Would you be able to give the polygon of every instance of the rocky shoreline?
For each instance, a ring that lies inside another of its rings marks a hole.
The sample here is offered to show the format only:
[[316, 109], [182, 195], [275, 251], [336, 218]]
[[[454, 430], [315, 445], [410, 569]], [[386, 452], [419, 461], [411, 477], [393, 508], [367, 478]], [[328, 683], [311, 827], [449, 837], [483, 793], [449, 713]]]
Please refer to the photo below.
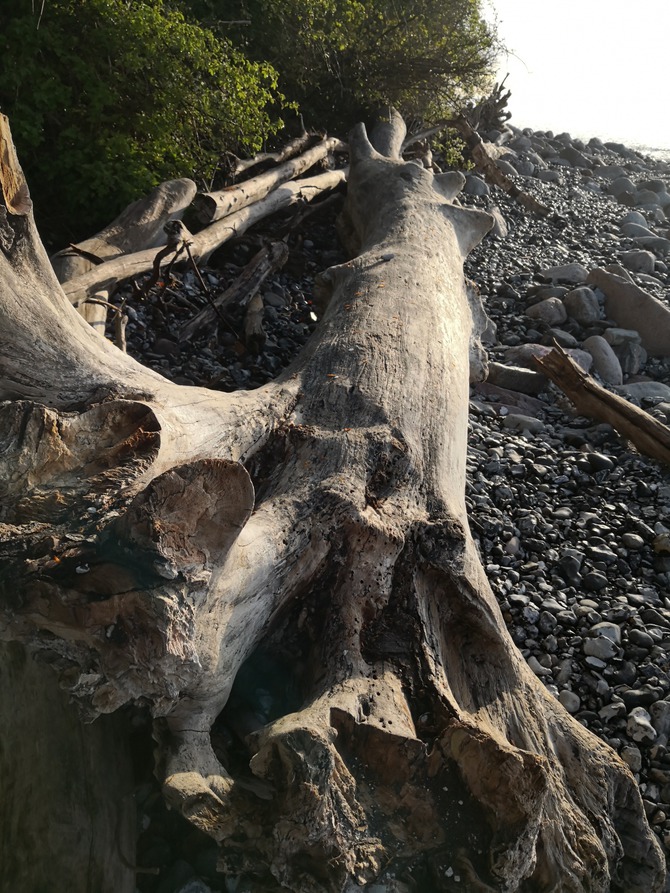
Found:
[[[570, 713], [615, 749], [638, 779], [648, 817], [668, 853], [670, 840], [670, 474], [662, 465], [636, 453], [609, 425], [575, 416], [559, 390], [538, 380], [529, 357], [555, 342], [574, 352], [577, 360], [605, 385], [666, 422], [670, 408], [670, 362], [653, 337], [670, 342], [670, 328], [649, 332], [646, 305], [632, 309], [639, 329], [624, 327], [611, 314], [608, 296], [594, 285], [594, 270], [615, 269], [617, 279], [630, 279], [646, 296], [666, 303], [670, 297], [670, 277], [667, 264], [670, 167], [619, 146], [516, 131], [508, 141], [514, 153], [501, 156], [516, 182], [553, 210], [553, 219], [531, 218], [507, 199], [496, 195], [507, 231], [486, 240], [469, 257], [465, 271], [478, 285], [487, 311], [497, 325], [497, 337], [489, 349], [493, 373], [483, 386], [474, 385], [471, 406], [467, 499], [471, 526], [512, 637], [535, 673]], [[490, 209], [494, 198], [473, 176], [465, 187], [473, 203]]]
[[[530, 215], [503, 192], [469, 173], [462, 201], [494, 212], [497, 227], [469, 257], [465, 273], [477, 286], [496, 331], [489, 345], [489, 380], [472, 386], [466, 499], [472, 531], [511, 634], [533, 671], [564, 708], [616, 750], [638, 779], [649, 821], [670, 853], [670, 473], [658, 463], [637, 453], [608, 425], [574, 415], [562, 393], [534, 370], [531, 358], [558, 341], [601, 381], [667, 423], [670, 418], [670, 357], [658, 345], [670, 332], [650, 320], [648, 299], [670, 306], [670, 166], [618, 145], [511, 128], [487, 135], [506, 174], [552, 210], [547, 219]], [[129, 308], [128, 351], [172, 380], [229, 390], [262, 385], [289, 364], [319, 322], [313, 282], [319, 271], [344, 259], [335, 241], [332, 211], [292, 235], [289, 263], [263, 287], [265, 343], [255, 356], [243, 350], [237, 333], [242, 321], [231, 318], [218, 332], [181, 346], [174, 338], [175, 327], [206, 302], [196, 276], [188, 272], [161, 295]], [[164, 810], [154, 785], [148, 780], [137, 791], [142, 830], [137, 864], [160, 872], [138, 875], [138, 889], [158, 893], [205, 893], [209, 890], [245, 891], [244, 881], [216, 873], [213, 843]], [[224, 289], [253, 254], [255, 245], [242, 241], [203, 273], [212, 290]], [[624, 300], [605, 294], [612, 282], [593, 273], [597, 269], [633, 288], [640, 302], [624, 323], [611, 312]]]

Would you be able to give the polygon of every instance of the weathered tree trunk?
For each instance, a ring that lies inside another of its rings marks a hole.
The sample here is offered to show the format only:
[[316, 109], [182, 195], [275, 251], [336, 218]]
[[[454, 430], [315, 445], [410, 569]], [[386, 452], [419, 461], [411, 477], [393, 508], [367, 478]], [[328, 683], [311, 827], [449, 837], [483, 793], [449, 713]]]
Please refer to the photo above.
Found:
[[133, 772], [128, 747], [128, 733], [122, 716], [107, 716], [92, 725], [84, 725], [67, 692], [59, 690], [58, 679], [51, 666], [36, 663], [18, 643], [0, 646], [0, 890], [40, 893], [63, 890], [69, 893], [134, 893], [136, 832]]
[[[135, 699], [149, 705], [156, 719], [166, 798], [221, 844], [222, 866], [257, 877], [264, 888], [333, 893], [393, 877], [397, 890], [659, 891], [664, 877], [660, 848], [647, 824], [635, 781], [617, 755], [573, 720], [532, 674], [508, 636], [469, 532], [464, 499], [469, 365], [479, 357], [477, 326], [484, 314], [464, 285], [461, 261], [492, 225], [488, 215], [451, 204], [460, 175], [439, 175], [374, 151], [361, 125], [351, 134], [351, 173], [346, 217], [360, 254], [323, 277], [332, 294], [326, 314], [302, 356], [280, 379], [254, 392], [226, 394], [172, 385], [98, 339], [72, 311], [48, 268], [28, 211], [10, 211], [20, 174], [13, 166], [0, 233], [0, 330], [13, 346], [0, 367], [5, 437], [0, 472], [6, 481], [4, 554], [11, 581], [1, 593], [1, 635], [58, 654], [57, 666], [84, 714], [92, 719]], [[211, 728], [227, 727], [236, 746], [225, 753]], [[244, 683], [252, 671], [263, 674], [261, 685]]]

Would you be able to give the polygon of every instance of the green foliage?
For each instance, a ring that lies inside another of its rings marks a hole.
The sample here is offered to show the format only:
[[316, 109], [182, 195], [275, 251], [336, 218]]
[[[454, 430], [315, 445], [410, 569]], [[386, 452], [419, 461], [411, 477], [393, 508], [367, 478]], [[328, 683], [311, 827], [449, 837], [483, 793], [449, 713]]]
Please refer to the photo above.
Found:
[[468, 156], [469, 154], [465, 142], [456, 130], [447, 130], [446, 132], [431, 140], [431, 146], [434, 154], [438, 155], [440, 163], [447, 169], [472, 170], [473, 164]]
[[486, 87], [496, 50], [495, 36], [481, 16], [481, 0], [43, 0], [3, 0], [3, 26], [0, 32], [0, 109], [9, 116], [20, 157], [30, 185], [42, 234], [54, 246], [93, 233], [130, 202], [162, 180], [187, 174], [209, 185], [225, 152], [252, 153], [283, 126], [279, 114], [299, 102], [308, 126], [342, 132], [383, 105], [394, 104], [406, 118], [428, 123], [446, 117]]
[[56, 244], [88, 235], [111, 220], [124, 206], [164, 179], [187, 175], [209, 182], [224, 151], [256, 151], [265, 138], [283, 126], [278, 114], [283, 98], [277, 88], [277, 72], [265, 61], [252, 62], [227, 39], [187, 20], [183, 13], [158, 0], [46, 0], [41, 16], [35, 0], [5, 0], [0, 38], [0, 109], [9, 116], [20, 159], [30, 185], [43, 237]]
[[355, 120], [383, 105], [392, 104], [407, 118], [435, 121], [452, 113], [490, 84], [490, 77], [497, 48], [495, 34], [481, 16], [481, 0], [301, 0], [193, 0], [202, 15], [234, 22], [249, 20], [250, 25], [228, 25], [238, 39], [246, 40], [247, 51], [255, 57], [269, 60], [281, 73], [281, 89], [298, 101], [311, 126], [347, 129]]

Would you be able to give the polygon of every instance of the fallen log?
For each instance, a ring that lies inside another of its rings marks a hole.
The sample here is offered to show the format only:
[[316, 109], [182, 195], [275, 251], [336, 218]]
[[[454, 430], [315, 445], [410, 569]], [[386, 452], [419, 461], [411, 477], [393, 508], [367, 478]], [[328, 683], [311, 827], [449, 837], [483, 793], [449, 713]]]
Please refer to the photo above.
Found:
[[535, 357], [534, 361], [539, 370], [550, 379], [569, 397], [580, 415], [594, 418], [609, 424], [626, 440], [633, 444], [641, 453], [666, 464], [670, 464], [670, 429], [648, 413], [602, 387], [567, 355], [561, 347], [557, 346], [545, 357]]
[[336, 138], [327, 138], [297, 157], [242, 183], [224, 188], [216, 192], [198, 193], [193, 200], [193, 206], [201, 223], [207, 224], [217, 221], [262, 199], [283, 183], [296, 179], [334, 151], [346, 151], [346, 145]]
[[[282, 184], [263, 199], [211, 225], [193, 236], [191, 250], [195, 259], [204, 263], [214, 251], [231, 239], [244, 233], [258, 221], [278, 212], [286, 210], [296, 203], [309, 202], [318, 196], [339, 186], [346, 180], [346, 171], [338, 170], [324, 173], [314, 177]], [[153, 267], [156, 251], [145, 250], [136, 253], [115, 258], [93, 268], [89, 272], [63, 283], [63, 290], [75, 308], [103, 289], [113, 290], [121, 283], [150, 271]]]

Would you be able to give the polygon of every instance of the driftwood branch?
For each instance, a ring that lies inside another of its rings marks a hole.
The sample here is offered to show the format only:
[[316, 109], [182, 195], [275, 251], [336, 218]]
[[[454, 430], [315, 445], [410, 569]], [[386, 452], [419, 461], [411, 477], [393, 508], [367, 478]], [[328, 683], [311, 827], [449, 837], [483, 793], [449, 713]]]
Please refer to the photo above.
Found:
[[274, 242], [263, 247], [252, 259], [237, 279], [219, 296], [212, 301], [212, 306], [205, 307], [199, 313], [184, 324], [179, 333], [179, 340], [184, 341], [191, 338], [205, 327], [210, 326], [215, 322], [217, 315], [232, 304], [246, 305], [258, 291], [261, 285], [269, 275], [284, 264], [288, 256], [288, 248], [284, 242]]
[[485, 132], [495, 129], [499, 131], [511, 117], [511, 113], [506, 108], [511, 95], [511, 90], [504, 91], [504, 86], [508, 76], [507, 74], [500, 83], [495, 84], [490, 94], [475, 106], [464, 113], [472, 128]]
[[491, 184], [500, 188], [526, 209], [541, 216], [548, 216], [552, 211], [528, 193], [516, 186], [512, 180], [500, 170], [488, 153], [485, 144], [479, 135], [472, 127], [464, 115], [452, 119], [451, 124], [461, 135], [470, 151], [474, 162], [477, 168]]
[[670, 465], [670, 429], [652, 416], [621, 397], [608, 391], [599, 385], [570, 358], [561, 347], [557, 346], [543, 358], [535, 357], [534, 361], [540, 371], [553, 381], [569, 398], [581, 415], [592, 417], [609, 424], [642, 453]]
[[476, 167], [489, 183], [501, 189], [526, 209], [541, 216], [548, 216], [552, 211], [528, 193], [516, 186], [512, 180], [500, 170], [491, 156], [477, 130], [480, 126], [486, 130], [503, 126], [505, 120], [509, 119], [510, 113], [505, 110], [511, 93], [504, 90], [505, 78], [501, 83], [494, 85], [492, 93], [474, 108], [466, 110], [461, 114], [443, 121], [434, 126], [404, 140], [402, 147], [403, 152], [416, 143], [424, 141], [444, 129], [455, 129], [465, 141]]
[[[93, 237], [56, 253], [51, 259], [52, 266], [61, 284], [73, 280], [116, 258], [142, 250], [158, 247], [165, 242], [164, 225], [169, 219], [179, 219], [195, 195], [196, 187], [192, 180], [184, 178], [165, 182], [156, 187], [146, 196], [132, 203], [111, 223]], [[100, 301], [77, 301], [77, 309], [90, 325], [103, 334], [107, 316], [106, 302], [110, 295], [113, 284], [102, 282], [99, 288], [89, 294], [88, 298], [97, 297]]]
[[282, 163], [306, 150], [319, 139], [319, 135], [302, 130], [301, 134], [290, 141], [278, 151], [259, 153], [250, 158], [244, 159], [236, 158], [231, 172], [233, 176], [239, 176], [260, 165], [277, 165]]

